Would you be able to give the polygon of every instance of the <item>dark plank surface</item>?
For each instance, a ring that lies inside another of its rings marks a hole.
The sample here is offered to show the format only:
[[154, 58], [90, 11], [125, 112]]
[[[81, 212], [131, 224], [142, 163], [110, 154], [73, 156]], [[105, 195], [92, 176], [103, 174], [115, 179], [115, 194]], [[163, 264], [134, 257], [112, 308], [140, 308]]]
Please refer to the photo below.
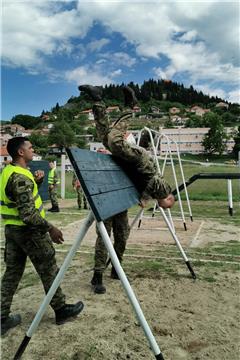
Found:
[[112, 156], [76, 148], [68, 148], [67, 153], [78, 178], [81, 184], [90, 206], [97, 220], [98, 221], [102, 221], [131, 207], [139, 202], [139, 193], [132, 182], [123, 170], [115, 161]]

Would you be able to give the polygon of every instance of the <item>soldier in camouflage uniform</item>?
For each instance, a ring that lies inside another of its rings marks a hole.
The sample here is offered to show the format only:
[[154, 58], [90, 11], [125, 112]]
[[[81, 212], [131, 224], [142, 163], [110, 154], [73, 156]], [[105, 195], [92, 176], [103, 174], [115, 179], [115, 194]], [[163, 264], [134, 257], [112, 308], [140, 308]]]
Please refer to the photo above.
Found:
[[[1, 295], [1, 335], [5, 334], [8, 330], [16, 326], [21, 323], [21, 318], [19, 314], [14, 315], [10, 315], [10, 311], [12, 300], [22, 276], [25, 268], [27, 257], [29, 257], [41, 279], [46, 293], [47, 293], [59, 270], [56, 263], [55, 252], [52, 242], [59, 244], [63, 242], [62, 232], [46, 220], [41, 198], [38, 192], [38, 188], [37, 183], [41, 183], [44, 176], [44, 171], [37, 170], [34, 177], [27, 168], [27, 163], [32, 160], [33, 153], [33, 149], [31, 144], [27, 138], [20, 137], [16, 137], [9, 140], [7, 147], [9, 153], [13, 160], [13, 162], [4, 168], [1, 175], [1, 214], [5, 227], [5, 251], [4, 258], [6, 265], [6, 269], [2, 278]], [[55, 312], [56, 324], [61, 324], [70, 319], [78, 315], [83, 309], [83, 303], [80, 301], [75, 304], [65, 304], [65, 296], [59, 287], [52, 299], [50, 304]]]
[[[142, 207], [146, 206], [148, 200], [152, 198], [157, 200], [159, 205], [164, 208], [169, 208], [173, 206], [174, 202], [174, 197], [171, 193], [171, 188], [160, 175], [153, 160], [143, 148], [129, 144], [124, 138], [125, 134], [127, 130], [129, 121], [132, 117], [132, 110], [137, 102], [134, 92], [130, 87], [123, 87], [126, 109], [115, 123], [111, 127], [106, 111], [106, 107], [102, 100], [102, 88], [89, 85], [81, 85], [78, 89], [89, 95], [91, 99], [96, 102], [93, 106], [93, 111], [97, 132], [101, 139], [104, 146], [115, 156], [123, 160], [128, 165], [128, 169], [134, 177], [141, 195], [140, 204]], [[95, 258], [95, 270], [100, 269], [106, 256], [103, 249], [102, 240], [98, 237], [96, 245]], [[102, 277], [97, 276], [98, 273], [95, 271], [92, 283], [95, 287], [95, 292], [102, 293], [106, 291], [102, 283]], [[104, 223], [110, 230], [111, 219]], [[118, 277], [114, 268], [112, 268], [112, 275]], [[129, 231], [126, 224], [126, 234], [129, 235]], [[100, 249], [100, 243], [102, 247]]]
[[58, 176], [56, 169], [55, 164], [53, 161], [49, 161], [49, 168], [50, 168], [48, 176], [48, 187], [49, 195], [52, 206], [48, 211], [53, 212], [58, 212], [60, 211], [59, 208], [57, 192], [57, 187], [60, 182]]
[[81, 209], [82, 207], [82, 201], [84, 205], [84, 209], [88, 209], [88, 205], [87, 200], [83, 192], [80, 182], [77, 177], [75, 173], [75, 171], [73, 174], [72, 185], [75, 190], [77, 193], [77, 198], [78, 208]]
[[106, 109], [105, 104], [100, 100], [102, 99], [101, 88], [88, 85], [79, 86], [79, 90], [85, 92], [93, 98], [96, 102], [93, 107], [93, 112], [97, 130], [99, 134], [101, 134], [103, 145], [115, 156], [123, 160], [133, 172], [141, 194], [140, 204], [144, 207], [149, 199], [156, 199], [161, 207], [166, 208], [172, 207], [174, 203], [174, 197], [171, 193], [171, 188], [168, 184], [158, 172], [154, 160], [149, 155], [145, 149], [128, 143], [124, 138], [126, 132], [128, 127], [129, 121], [132, 117], [132, 108], [136, 105], [137, 101], [133, 90], [127, 86], [123, 88], [126, 110], [114, 124], [110, 127], [108, 117], [106, 113]]

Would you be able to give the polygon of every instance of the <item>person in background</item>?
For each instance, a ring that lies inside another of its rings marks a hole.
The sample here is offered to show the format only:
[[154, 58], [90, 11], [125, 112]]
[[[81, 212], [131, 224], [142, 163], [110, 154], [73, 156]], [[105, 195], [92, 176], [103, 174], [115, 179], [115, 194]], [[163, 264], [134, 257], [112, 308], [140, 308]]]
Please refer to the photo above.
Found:
[[[42, 181], [44, 176], [44, 172], [40, 170], [36, 171], [34, 175], [28, 170], [27, 166], [33, 157], [33, 149], [32, 145], [28, 139], [23, 137], [14, 137], [8, 141], [7, 148], [9, 155], [13, 158], [12, 163], [6, 166], [1, 173], [0, 205], [0, 211], [5, 227], [5, 246], [4, 259], [6, 267], [1, 283], [1, 335], [4, 335], [7, 331], [21, 323], [21, 316], [18, 314], [11, 315], [10, 311], [13, 298], [23, 274], [28, 256], [41, 279], [45, 292], [47, 293], [53, 282], [59, 270], [56, 263], [55, 250], [52, 242], [58, 244], [62, 244], [64, 240], [61, 231], [45, 219], [45, 214], [41, 198], [38, 192], [38, 186]], [[84, 304], [80, 301], [75, 304], [66, 304], [65, 300], [65, 296], [60, 287], [58, 287], [50, 303], [55, 313], [55, 318], [56, 324], [60, 325], [78, 315], [83, 309]]]
[[58, 212], [60, 211], [59, 208], [57, 192], [57, 187], [60, 183], [57, 172], [56, 168], [55, 163], [54, 161], [49, 161], [49, 167], [50, 169], [48, 175], [48, 190], [51, 203], [52, 207], [47, 211], [54, 212]]
[[82, 201], [84, 205], [84, 209], [88, 209], [88, 205], [87, 200], [83, 192], [80, 182], [77, 177], [74, 171], [73, 174], [72, 185], [74, 189], [77, 193], [77, 200], [78, 208], [81, 209], [82, 207]]

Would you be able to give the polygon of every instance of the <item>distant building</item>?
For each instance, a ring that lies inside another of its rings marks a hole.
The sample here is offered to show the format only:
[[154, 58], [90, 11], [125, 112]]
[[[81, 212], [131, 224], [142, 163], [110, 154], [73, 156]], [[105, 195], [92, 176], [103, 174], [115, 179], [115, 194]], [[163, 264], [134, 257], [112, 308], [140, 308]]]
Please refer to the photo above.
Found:
[[3, 134], [0, 135], [0, 142], [2, 147], [6, 146], [8, 141], [12, 138], [12, 135], [3, 133]]
[[218, 108], [228, 109], [229, 107], [229, 105], [228, 104], [223, 102], [220, 102], [216, 104], [215, 107]]
[[106, 112], [108, 113], [115, 112], [120, 112], [119, 106], [110, 106], [106, 108]]
[[198, 106], [194, 106], [190, 108], [190, 112], [192, 113], [196, 113], [194, 114], [197, 115], [201, 117], [205, 114], [211, 111], [208, 109], [203, 109], [202, 107]]
[[181, 109], [177, 107], [171, 107], [170, 109], [169, 107], [169, 112], [172, 116], [173, 115], [177, 114], [181, 112]]
[[141, 112], [141, 108], [140, 107], [136, 105], [136, 106], [133, 107], [132, 111], [135, 113], [137, 113]]
[[91, 142], [89, 143], [90, 149], [90, 151], [92, 151], [96, 152], [100, 149], [105, 148], [101, 142]]
[[0, 149], [0, 158], [1, 168], [3, 168], [6, 164], [12, 160], [11, 156], [9, 155], [7, 151], [6, 146], [1, 146]]
[[89, 120], [94, 120], [94, 116], [92, 110], [93, 109], [89, 109], [81, 111], [78, 115], [75, 116], [76, 120], [77, 119], [81, 116], [79, 115], [83, 115], [87, 116], [88, 121]]
[[[164, 134], [177, 143], [180, 153], [185, 153], [198, 154], [204, 152], [204, 147], [202, 146], [202, 142], [204, 137], [208, 132], [210, 128], [184, 128], [178, 127], [180, 128], [164, 128], [160, 129], [160, 133]], [[163, 137], [161, 141], [160, 148], [160, 153], [161, 155], [165, 154], [168, 150], [168, 144], [166, 138]], [[227, 147], [227, 152], [231, 152], [233, 148], [234, 144], [233, 138], [229, 138], [226, 143]], [[227, 134], [231, 136], [233, 129], [231, 128], [225, 128]], [[173, 144], [171, 151], [176, 154], [176, 150]]]

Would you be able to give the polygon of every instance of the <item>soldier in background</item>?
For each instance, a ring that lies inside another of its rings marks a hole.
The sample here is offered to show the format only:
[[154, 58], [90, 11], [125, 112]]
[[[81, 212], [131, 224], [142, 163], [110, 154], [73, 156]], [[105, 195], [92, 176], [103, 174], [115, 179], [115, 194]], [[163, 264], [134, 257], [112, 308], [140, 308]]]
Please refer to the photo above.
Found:
[[[104, 221], [104, 225], [110, 238], [113, 230], [114, 244], [114, 248], [120, 262], [122, 262], [124, 253], [126, 246], [127, 240], [129, 236], [130, 232], [128, 217], [128, 211], [126, 210]], [[97, 237], [95, 245], [95, 255], [94, 259], [95, 261], [94, 270], [94, 274], [91, 283], [93, 285], [93, 289], [96, 294], [102, 294], [106, 292], [106, 288], [103, 283], [103, 273], [106, 268], [108, 253], [99, 231], [96, 226]], [[119, 279], [118, 275], [113, 266], [111, 272], [111, 279]], [[101, 148], [97, 151], [101, 153], [110, 154], [106, 149]]]
[[59, 208], [57, 192], [57, 187], [60, 183], [57, 172], [55, 164], [53, 161], [49, 161], [49, 166], [50, 170], [48, 176], [48, 187], [49, 195], [52, 207], [49, 209], [48, 210], [48, 211], [53, 212], [58, 212], [60, 211]]
[[[21, 137], [16, 137], [9, 140], [7, 146], [8, 153], [12, 157], [13, 161], [3, 169], [1, 176], [1, 214], [5, 227], [5, 247], [4, 260], [6, 264], [6, 269], [2, 278], [1, 295], [1, 334], [3, 335], [10, 329], [21, 323], [21, 316], [18, 314], [10, 315], [10, 311], [12, 300], [25, 269], [27, 257], [29, 257], [32, 263], [41, 279], [46, 293], [47, 293], [53, 282], [59, 270], [56, 263], [55, 252], [52, 242], [59, 244], [63, 243], [64, 239], [61, 231], [46, 220], [41, 198], [38, 192], [38, 188], [37, 183], [41, 183], [44, 176], [44, 172], [39, 170], [35, 172], [35, 177], [27, 168], [28, 162], [32, 160], [33, 154], [33, 149], [31, 144], [27, 138]], [[80, 301], [75, 304], [65, 304], [65, 295], [59, 286], [50, 303], [55, 313], [56, 324], [60, 325], [66, 321], [78, 315], [83, 310], [83, 303]]]
[[84, 209], [88, 209], [88, 205], [87, 200], [83, 192], [80, 182], [77, 177], [75, 173], [75, 171], [73, 174], [72, 185], [74, 189], [77, 193], [77, 198], [78, 208], [81, 209], [82, 207], [82, 201], [84, 205]]

